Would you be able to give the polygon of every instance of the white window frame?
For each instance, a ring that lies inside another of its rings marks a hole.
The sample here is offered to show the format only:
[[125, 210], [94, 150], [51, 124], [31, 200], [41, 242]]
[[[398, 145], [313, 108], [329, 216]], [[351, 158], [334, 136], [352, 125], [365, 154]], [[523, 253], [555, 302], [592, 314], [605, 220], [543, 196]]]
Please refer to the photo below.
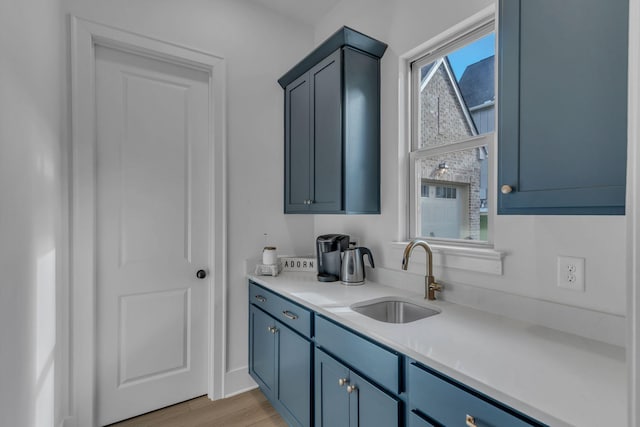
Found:
[[[493, 234], [495, 210], [494, 193], [491, 189], [495, 188], [495, 178], [494, 174], [496, 155], [496, 131], [478, 136], [474, 136], [440, 146], [418, 149], [414, 149], [418, 144], [420, 122], [418, 117], [419, 107], [420, 68], [478, 39], [495, 31], [495, 12], [489, 10], [473, 17], [458, 26], [448, 34], [442, 34], [426, 44], [406, 62], [409, 74], [409, 98], [410, 104], [408, 109], [409, 133], [409, 141], [406, 145], [409, 151], [409, 159], [407, 228], [406, 235], [409, 239], [417, 237], [425, 239], [436, 244], [486, 248], [493, 248]], [[489, 208], [488, 219], [487, 241], [483, 241], [417, 236], [418, 222], [420, 215], [420, 201], [421, 179], [416, 174], [416, 164], [422, 159], [458, 151], [481, 147], [486, 145], [489, 151], [488, 164], [488, 185], [487, 204]], [[497, 128], [497, 115], [495, 130]]]

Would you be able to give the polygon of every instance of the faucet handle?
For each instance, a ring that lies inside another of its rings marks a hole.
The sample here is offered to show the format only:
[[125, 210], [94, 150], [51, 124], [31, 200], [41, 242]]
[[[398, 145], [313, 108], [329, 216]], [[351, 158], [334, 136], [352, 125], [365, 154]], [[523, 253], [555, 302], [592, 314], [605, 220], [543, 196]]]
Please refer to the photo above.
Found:
[[434, 291], [441, 292], [443, 289], [442, 285], [436, 282], [432, 282], [429, 286], [429, 290], [430, 289]]

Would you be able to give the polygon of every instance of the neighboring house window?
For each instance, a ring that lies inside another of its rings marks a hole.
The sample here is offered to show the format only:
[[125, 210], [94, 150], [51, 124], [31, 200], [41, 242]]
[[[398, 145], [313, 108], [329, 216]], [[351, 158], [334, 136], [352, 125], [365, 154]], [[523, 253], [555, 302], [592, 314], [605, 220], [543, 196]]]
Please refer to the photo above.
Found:
[[495, 103], [495, 42], [494, 23], [490, 22], [437, 46], [431, 46], [428, 53], [411, 63], [411, 94], [412, 98], [411, 119], [412, 139], [410, 156], [411, 174], [410, 187], [411, 195], [410, 224], [412, 237], [482, 241], [490, 241], [490, 231], [488, 227], [489, 204], [488, 199], [489, 158], [494, 155]]
[[430, 188], [428, 184], [424, 183], [422, 183], [421, 190], [421, 197], [429, 197]]

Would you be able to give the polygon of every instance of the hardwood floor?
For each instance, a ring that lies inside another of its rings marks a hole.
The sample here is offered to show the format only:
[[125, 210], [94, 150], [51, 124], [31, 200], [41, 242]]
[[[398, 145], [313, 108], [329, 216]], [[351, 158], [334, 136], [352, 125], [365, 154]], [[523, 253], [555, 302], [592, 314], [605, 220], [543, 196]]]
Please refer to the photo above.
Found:
[[286, 423], [269, 403], [258, 388], [226, 399], [211, 401], [205, 396], [200, 397], [117, 423], [109, 425], [109, 427], [206, 427], [212, 426], [237, 427], [287, 427]]

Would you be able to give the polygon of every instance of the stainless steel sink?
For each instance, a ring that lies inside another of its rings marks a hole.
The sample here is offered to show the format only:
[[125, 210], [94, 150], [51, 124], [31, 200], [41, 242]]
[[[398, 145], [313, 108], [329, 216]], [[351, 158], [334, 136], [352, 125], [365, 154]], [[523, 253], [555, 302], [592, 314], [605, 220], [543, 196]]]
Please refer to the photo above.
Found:
[[440, 313], [438, 310], [415, 304], [411, 302], [392, 297], [362, 302], [351, 305], [352, 310], [376, 320], [388, 323], [407, 323], [433, 316]]

